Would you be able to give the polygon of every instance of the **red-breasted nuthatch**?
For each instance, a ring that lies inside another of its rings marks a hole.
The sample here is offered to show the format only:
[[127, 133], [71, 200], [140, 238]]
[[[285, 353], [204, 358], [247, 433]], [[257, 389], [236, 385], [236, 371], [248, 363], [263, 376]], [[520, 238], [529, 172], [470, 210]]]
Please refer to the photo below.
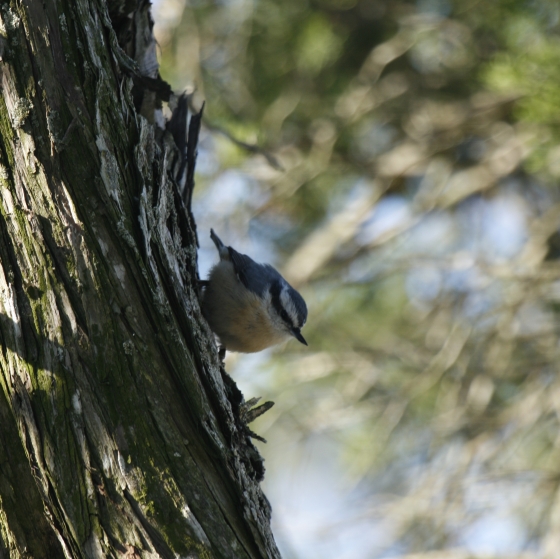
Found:
[[219, 251], [220, 260], [211, 270], [207, 281], [202, 282], [205, 287], [201, 299], [202, 312], [213, 332], [218, 336], [223, 350], [248, 353], [256, 352], [284, 341], [291, 336], [307, 346], [300, 330], [307, 320], [307, 307], [302, 297], [272, 266], [260, 264], [224, 244], [211, 229], [211, 238]]

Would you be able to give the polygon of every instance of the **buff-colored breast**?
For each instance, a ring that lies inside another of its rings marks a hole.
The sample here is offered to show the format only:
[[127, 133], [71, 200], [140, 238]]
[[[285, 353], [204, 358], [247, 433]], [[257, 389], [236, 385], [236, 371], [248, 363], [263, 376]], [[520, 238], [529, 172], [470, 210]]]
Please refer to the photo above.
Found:
[[267, 305], [261, 298], [246, 289], [236, 276], [231, 262], [223, 260], [210, 270], [209, 283], [204, 292], [202, 300], [202, 311], [212, 330], [218, 337], [227, 350], [248, 353], [257, 352], [283, 341], [289, 337], [288, 333], [274, 327], [269, 317]]

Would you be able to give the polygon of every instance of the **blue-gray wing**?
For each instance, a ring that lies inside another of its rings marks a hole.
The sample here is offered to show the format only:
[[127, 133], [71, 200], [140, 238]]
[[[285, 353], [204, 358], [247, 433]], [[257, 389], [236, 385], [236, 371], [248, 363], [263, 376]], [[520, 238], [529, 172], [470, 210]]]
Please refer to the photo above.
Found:
[[270, 265], [263, 265], [256, 262], [248, 256], [240, 253], [231, 247], [227, 248], [236, 273], [241, 282], [251, 291], [262, 296], [269, 286], [273, 277], [279, 275]]

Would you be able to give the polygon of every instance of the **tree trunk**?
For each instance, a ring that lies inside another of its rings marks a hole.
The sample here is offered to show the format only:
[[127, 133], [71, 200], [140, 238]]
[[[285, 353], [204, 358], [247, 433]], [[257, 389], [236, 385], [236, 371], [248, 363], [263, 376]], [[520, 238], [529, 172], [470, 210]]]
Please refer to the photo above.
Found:
[[[159, 102], [170, 93], [158, 77], [148, 2], [89, 0], [14, 0], [0, 3], [0, 64], [2, 95], [0, 102], [0, 479], [0, 558], [125, 557], [252, 558], [279, 557], [269, 526], [269, 506], [258, 484], [263, 472], [262, 462], [238, 418], [241, 395], [220, 369], [213, 338], [200, 313], [197, 295], [195, 226], [176, 179], [183, 160], [171, 133], [163, 128]], [[192, 179], [195, 133], [190, 133], [186, 177]]]

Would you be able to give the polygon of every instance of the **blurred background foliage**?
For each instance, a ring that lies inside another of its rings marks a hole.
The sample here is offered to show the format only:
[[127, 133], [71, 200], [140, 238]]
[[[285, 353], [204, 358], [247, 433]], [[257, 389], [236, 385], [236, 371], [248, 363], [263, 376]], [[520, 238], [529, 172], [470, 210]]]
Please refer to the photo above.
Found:
[[560, 301], [560, 4], [555, 0], [419, 0], [415, 2], [370, 0], [156, 0], [154, 7], [162, 75], [177, 90], [193, 90], [193, 104], [206, 103], [194, 209], [201, 239], [200, 269], [203, 276], [217, 256], [207, 235], [211, 226], [236, 249], [277, 265], [306, 298], [311, 313], [304, 331], [309, 348], [294, 343], [256, 355], [228, 355], [227, 367], [248, 397], [260, 395], [277, 403], [253, 428], [270, 441], [260, 448], [267, 460], [266, 491], [272, 502], [276, 537], [286, 559], [356, 559], [389, 557], [439, 559], [560, 557], [560, 349], [558, 340]]

